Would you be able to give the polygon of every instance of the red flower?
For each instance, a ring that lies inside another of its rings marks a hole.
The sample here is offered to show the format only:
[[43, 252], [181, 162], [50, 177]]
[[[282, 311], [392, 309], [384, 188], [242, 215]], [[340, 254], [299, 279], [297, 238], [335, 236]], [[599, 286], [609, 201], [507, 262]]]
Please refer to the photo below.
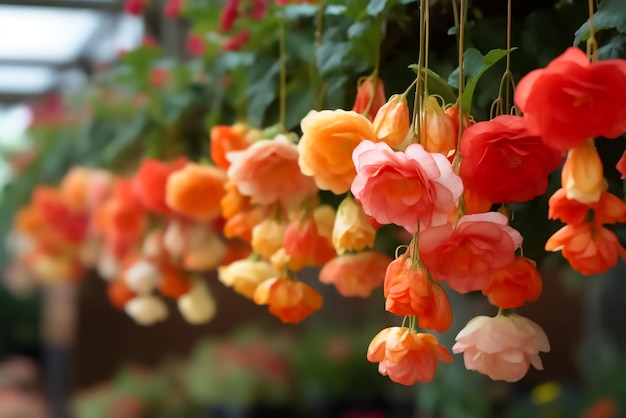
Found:
[[[386, 102], [384, 87], [383, 81], [379, 78], [374, 76], [369, 76], [359, 85], [354, 105], [352, 110], [365, 116], [371, 121], [374, 119], [377, 112]], [[369, 138], [373, 140], [375, 138]]]
[[206, 50], [206, 46], [203, 37], [200, 35], [194, 34], [190, 34], [187, 39], [187, 49], [190, 55], [194, 57], [198, 57], [203, 56]]
[[134, 187], [138, 197], [145, 208], [156, 213], [166, 215], [170, 214], [170, 210], [165, 202], [167, 180], [170, 174], [184, 167], [187, 163], [184, 158], [179, 158], [169, 163], [162, 162], [151, 158], [143, 160], [134, 180]]
[[221, 29], [226, 31], [231, 29], [233, 27], [234, 23], [238, 16], [239, 0], [227, 0], [222, 13], [220, 21], [220, 25]]
[[531, 133], [541, 136], [547, 144], [564, 152], [581, 144], [590, 138], [601, 136], [614, 138], [626, 131], [626, 107], [622, 105], [626, 92], [626, 60], [616, 59], [590, 63], [584, 52], [577, 48], [571, 47], [553, 61], [545, 68], [532, 71], [520, 81], [515, 93], [515, 101], [524, 114], [524, 118]]
[[548, 185], [548, 175], [560, 166], [563, 158], [560, 152], [545, 145], [540, 137], [530, 134], [522, 117], [507, 115], [503, 115], [489, 121], [477, 123], [465, 129], [461, 141], [461, 152], [463, 157], [459, 174], [467, 187], [492, 202], [502, 203], [527, 201], [546, 192]]
[[625, 150], [622, 156], [616, 165], [616, 169], [617, 169], [621, 176], [620, 177], [622, 180], [626, 178], [626, 150]]
[[228, 38], [222, 43], [221, 48], [224, 51], [234, 51], [238, 50], [249, 41], [250, 37], [250, 32], [247, 30], [242, 30], [232, 37]]
[[175, 19], [179, 18], [180, 14], [180, 10], [183, 4], [183, 0], [169, 0], [164, 6], [164, 12], [166, 16], [167, 17], [171, 19]]
[[124, 7], [124, 11], [129, 14], [136, 16], [140, 15], [143, 11], [145, 8], [147, 1], [145, 0], [126, 0]]

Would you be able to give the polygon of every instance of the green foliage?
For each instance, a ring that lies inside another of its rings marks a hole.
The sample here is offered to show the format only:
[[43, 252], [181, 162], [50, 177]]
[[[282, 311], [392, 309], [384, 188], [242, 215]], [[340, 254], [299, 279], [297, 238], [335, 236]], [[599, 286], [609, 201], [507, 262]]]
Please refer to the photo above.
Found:
[[[593, 16], [594, 30], [598, 32], [609, 29], [614, 29], [621, 33], [626, 33], [626, 5], [623, 0], [602, 0], [600, 3], [596, 12]], [[574, 45], [577, 45], [584, 41], [588, 41], [590, 34], [590, 22], [587, 21], [576, 31], [574, 39]]]

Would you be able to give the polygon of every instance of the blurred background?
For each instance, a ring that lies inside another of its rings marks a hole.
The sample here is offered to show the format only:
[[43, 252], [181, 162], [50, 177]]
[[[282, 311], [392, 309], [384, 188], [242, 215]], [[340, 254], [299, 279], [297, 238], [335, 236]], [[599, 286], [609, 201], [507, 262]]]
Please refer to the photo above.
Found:
[[[339, 417], [343, 418], [468, 417], [572, 417], [595, 418], [626, 417], [626, 313], [626, 263], [599, 277], [585, 277], [572, 271], [558, 254], [544, 254], [543, 243], [560, 225], [546, 220], [547, 196], [517, 207], [514, 225], [525, 235], [525, 255], [537, 260], [545, 282], [541, 299], [518, 310], [543, 326], [551, 341], [552, 352], [542, 355], [545, 371], [532, 371], [518, 384], [495, 383], [465, 369], [457, 355], [453, 364], [441, 364], [434, 383], [408, 388], [391, 383], [365, 357], [368, 344], [381, 328], [398, 325], [398, 319], [385, 313], [382, 289], [366, 299], [346, 299], [330, 287], [317, 283], [315, 269], [306, 273], [325, 299], [324, 308], [299, 325], [287, 325], [218, 282], [214, 273], [205, 277], [218, 303], [218, 316], [208, 325], [191, 326], [176, 314], [151, 327], [142, 327], [108, 302], [105, 282], [89, 271], [77, 282], [38, 283], [12, 270], [7, 248], [0, 255], [4, 275], [0, 293], [0, 418]], [[261, 81], [249, 84], [269, 100], [252, 103], [247, 116], [259, 125], [272, 118], [276, 100], [275, 71], [265, 64], [276, 59], [276, 51], [261, 44], [258, 35], [237, 49], [225, 45], [226, 36], [212, 34], [227, 2], [206, 0], [161, 1], [107, 0], [17, 0], [0, 2], [0, 185], [0, 234], [7, 239], [15, 211], [27, 201], [36, 183], [56, 183], [72, 165], [101, 166], [114, 169], [130, 165], [158, 136], [174, 132], [189, 154], [203, 155], [212, 124], [234, 121], [239, 101], [229, 101], [220, 86], [227, 68], [236, 84], [239, 76]], [[587, 20], [587, 1], [513, 0], [513, 44], [520, 48], [512, 56], [516, 80], [532, 69], [543, 66], [573, 43], [575, 31]], [[403, 0], [389, 16], [380, 72], [388, 92], [402, 92], [414, 77], [405, 67], [416, 60], [418, 3]], [[328, 55], [321, 72], [334, 85], [325, 108], [352, 108], [357, 79], [371, 70], [372, 53], [365, 42], [368, 21], [361, 21], [363, 33], [348, 41], [362, 53], [352, 61], [342, 59], [334, 36], [346, 36], [346, 30], [323, 39]], [[466, 44], [483, 52], [504, 46], [506, 1], [476, 0], [471, 2]], [[456, 66], [455, 37], [447, 33], [454, 24], [451, 2], [431, 0], [431, 68], [446, 79]], [[450, 348], [456, 334], [472, 316], [496, 313], [481, 296], [460, 297], [451, 293], [455, 324], [439, 339]], [[626, 58], [626, 9], [600, 34], [602, 58]], [[486, 119], [504, 67], [495, 65], [481, 83], [474, 111], [476, 119]], [[312, 33], [316, 5], [292, 6], [294, 26]], [[613, 141], [600, 145], [605, 167], [614, 167], [624, 149], [624, 142]], [[309, 96], [291, 106], [288, 121], [292, 129], [313, 105]], [[324, 24], [344, 29], [352, 24], [329, 12]], [[623, 197], [617, 172], [607, 172], [610, 190]], [[270, 41], [276, 41], [275, 26], [264, 27]], [[555, 173], [548, 196], [559, 186], [559, 174]], [[295, 31], [293, 50], [302, 47]]]

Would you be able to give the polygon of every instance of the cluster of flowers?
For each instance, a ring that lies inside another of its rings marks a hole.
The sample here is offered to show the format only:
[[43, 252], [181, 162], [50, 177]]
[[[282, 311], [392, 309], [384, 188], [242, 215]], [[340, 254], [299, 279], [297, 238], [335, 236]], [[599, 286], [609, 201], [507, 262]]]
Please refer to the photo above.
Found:
[[[302, 137], [284, 133], [265, 138], [263, 132], [243, 125], [217, 126], [211, 130], [211, 166], [180, 159], [167, 162], [145, 159], [132, 177], [116, 177], [106, 172], [74, 168], [57, 189], [42, 186], [34, 192], [32, 202], [17, 215], [13, 237], [18, 261], [46, 279], [81, 277], [83, 268], [95, 266], [108, 281], [111, 300], [141, 324], [152, 324], [167, 316], [166, 306], [156, 294], [177, 299], [181, 313], [193, 324], [209, 320], [216, 310], [206, 283], [195, 277], [196, 272], [217, 269], [220, 281], [288, 323], [298, 323], [323, 305], [321, 294], [295, 276], [305, 267], [320, 267], [319, 281], [334, 285], [343, 296], [368, 297], [374, 288], [383, 285], [386, 310], [404, 318], [402, 326], [386, 328], [373, 338], [366, 355], [391, 380], [406, 385], [433, 380], [438, 361], [452, 361], [450, 353], [426, 329], [442, 332], [451, 327], [452, 309], [444, 286], [461, 294], [479, 291], [500, 311], [496, 317], [474, 317], [457, 336], [452, 352], [463, 353], [466, 367], [498, 380], [515, 381], [523, 377], [531, 366], [542, 369], [539, 353], [549, 351], [548, 339], [539, 325], [510, 311], [538, 298], [543, 285], [535, 262], [521, 255], [522, 235], [510, 226], [511, 203], [530, 200], [547, 192], [549, 175], [566, 160], [562, 173], [563, 188], [551, 198], [549, 217], [568, 223], [545, 244], [548, 251], [561, 251], [574, 268], [586, 274], [599, 273], [615, 265], [626, 251], [606, 225], [626, 221], [626, 204], [608, 192], [592, 137], [615, 137], [626, 131], [626, 109], [618, 105], [626, 90], [626, 60], [612, 60], [590, 63], [584, 52], [572, 47], [545, 68], [532, 72], [521, 81], [514, 97], [523, 115], [503, 115], [476, 124], [455, 106], [443, 107], [436, 97], [426, 95], [412, 126], [405, 93], [385, 99], [383, 83], [372, 75], [360, 85], [353, 109], [312, 111], [301, 121]], [[380, 225], [395, 224], [413, 236], [408, 244], [398, 249], [395, 259], [372, 250]], [[321, 201], [320, 189], [344, 197], [337, 209]], [[616, 168], [625, 176], [624, 156]]]

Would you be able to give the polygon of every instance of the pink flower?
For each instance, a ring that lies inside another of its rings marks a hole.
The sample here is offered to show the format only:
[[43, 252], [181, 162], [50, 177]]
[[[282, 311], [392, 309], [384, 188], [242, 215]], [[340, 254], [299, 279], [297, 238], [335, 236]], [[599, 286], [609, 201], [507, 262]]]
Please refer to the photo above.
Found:
[[166, 16], [170, 19], [175, 19], [179, 18], [180, 14], [180, 10], [183, 4], [183, 0], [169, 0], [164, 6], [164, 12]]
[[273, 140], [262, 140], [255, 143], [243, 151], [228, 152], [227, 157], [231, 164], [227, 172], [229, 178], [236, 183], [239, 191], [242, 195], [251, 197], [256, 203], [265, 204], [272, 204], [278, 201], [288, 206], [299, 203], [305, 198], [317, 191], [313, 178], [303, 175], [300, 170], [298, 163], [298, 151], [296, 145], [290, 142], [287, 137], [282, 135]]
[[233, 26], [235, 21], [239, 15], [238, 11], [239, 5], [240, 0], [227, 0], [222, 13], [220, 21], [220, 26], [222, 30], [230, 30]]
[[250, 32], [247, 30], [242, 30], [235, 35], [227, 39], [222, 43], [221, 48], [224, 51], [234, 51], [238, 50], [249, 41], [250, 37]]
[[126, 0], [124, 7], [124, 11], [129, 14], [131, 15], [138, 16], [143, 13], [144, 10], [146, 6], [146, 0]]
[[523, 239], [519, 232], [507, 225], [507, 216], [494, 212], [480, 214], [466, 215], [462, 217], [455, 228], [449, 224], [425, 229], [420, 234], [418, 242], [421, 259], [436, 280], [446, 281], [451, 288], [461, 293], [465, 293], [482, 289], [489, 284], [491, 273], [496, 269], [505, 266], [513, 262], [515, 256], [514, 251], [521, 246]]
[[197, 34], [190, 34], [187, 39], [187, 49], [190, 55], [194, 57], [199, 57], [205, 54], [206, 46], [204, 40], [202, 36]]
[[426, 152], [419, 143], [408, 146], [404, 152], [395, 152], [385, 143], [375, 143], [364, 139], [353, 152], [353, 160], [357, 173], [350, 190], [361, 203], [366, 214], [370, 215], [380, 224], [394, 224], [404, 227], [409, 233], [414, 233], [420, 222], [422, 227], [436, 226], [446, 223], [449, 213], [455, 209], [456, 202], [463, 191], [462, 181], [452, 170], [450, 162], [441, 154]]
[[546, 334], [540, 326], [534, 322], [517, 314], [505, 315], [500, 314], [495, 317], [480, 316], [472, 319], [456, 337], [457, 342], [452, 349], [455, 354], [463, 353], [466, 368], [487, 375], [494, 380], [502, 380], [513, 382], [520, 380], [527, 372], [531, 363], [538, 371], [543, 369], [542, 361], [539, 356], [539, 352], [550, 352], [550, 347]]

